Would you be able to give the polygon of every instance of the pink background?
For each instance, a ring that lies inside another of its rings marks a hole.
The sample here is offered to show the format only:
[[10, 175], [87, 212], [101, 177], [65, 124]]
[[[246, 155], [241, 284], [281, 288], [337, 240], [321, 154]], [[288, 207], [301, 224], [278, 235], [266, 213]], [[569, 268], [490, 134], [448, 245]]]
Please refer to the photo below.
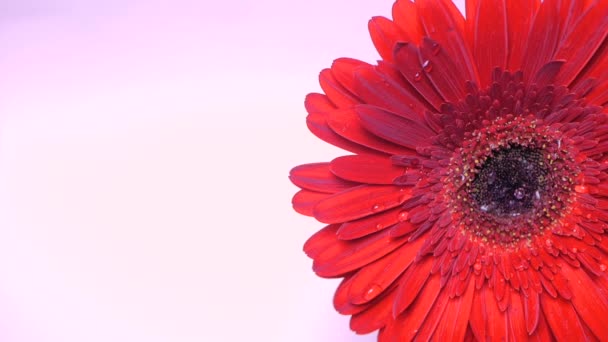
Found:
[[336, 57], [349, 56], [372, 62], [378, 58], [367, 35], [367, 20], [374, 15], [389, 15], [393, 0], [313, 0], [309, 1], [259, 0], [224, 1], [148, 0], [15, 0], [0, 3], [0, 341], [86, 342], [106, 341], [374, 341], [374, 336], [357, 337], [348, 330], [348, 319], [334, 312], [331, 301], [337, 281], [318, 279], [310, 270], [311, 263], [301, 251], [304, 241], [323, 225], [291, 211], [290, 198], [296, 190], [287, 180], [288, 169], [302, 163], [329, 160], [343, 153], [314, 138], [305, 128], [304, 94], [319, 90], [316, 75]]

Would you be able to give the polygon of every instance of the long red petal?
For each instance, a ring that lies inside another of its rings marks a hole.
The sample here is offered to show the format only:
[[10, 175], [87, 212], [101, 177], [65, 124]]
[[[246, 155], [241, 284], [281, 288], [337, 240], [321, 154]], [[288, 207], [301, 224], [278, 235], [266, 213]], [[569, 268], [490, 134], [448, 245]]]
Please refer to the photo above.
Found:
[[[399, 327], [393, 341], [411, 341], [420, 329], [432, 308], [435, 306], [442, 289], [440, 285], [440, 280], [438, 274], [430, 278], [427, 283], [417, 296], [411, 306], [409, 306], [407, 310], [397, 317], [395, 322]], [[449, 298], [446, 293], [444, 296]]]
[[351, 303], [359, 304], [369, 302], [378, 296], [394, 282], [410, 265], [413, 261], [423, 241], [420, 239], [406, 244], [390, 254], [363, 268], [355, 274], [350, 290]]
[[536, 15], [527, 41], [527, 45], [524, 52], [523, 65], [524, 77], [529, 80], [540, 68], [553, 59], [560, 34], [559, 19], [559, 8], [555, 0], [546, 0], [541, 3], [539, 10]]
[[464, 338], [468, 327], [475, 289], [475, 282], [469, 279], [467, 288], [463, 295], [452, 299], [447, 306], [444, 314], [432, 338], [439, 341], [462, 341]]
[[591, 337], [586, 334], [584, 326], [580, 321], [578, 315], [570, 301], [565, 300], [559, 297], [557, 299], [547, 295], [541, 295], [541, 304], [543, 312], [548, 324], [554, 335], [568, 341], [585, 341], [590, 339]]
[[390, 158], [370, 155], [353, 155], [339, 157], [333, 160], [328, 168], [332, 173], [342, 179], [357, 182], [369, 184], [390, 185], [396, 177], [403, 175], [406, 168], [394, 166]]
[[516, 71], [521, 69], [523, 64], [523, 56], [529, 32], [532, 25], [535, 14], [540, 4], [540, 0], [507, 0], [506, 3], [507, 11], [509, 47], [509, 52], [508, 69], [512, 71]]
[[336, 108], [325, 95], [313, 93], [308, 95], [304, 103], [309, 114], [306, 119], [307, 126], [312, 133], [320, 139], [330, 144], [354, 153], [375, 153], [374, 149], [371, 149], [343, 138], [334, 132], [329, 126], [327, 122], [327, 113], [336, 109]]
[[371, 132], [381, 138], [411, 149], [430, 144], [435, 134], [431, 129], [417, 122], [411, 121], [392, 113], [376, 107], [365, 105], [360, 105], [355, 108], [364, 127]]
[[407, 189], [394, 186], [383, 186], [361, 185], [331, 196], [319, 202], [314, 209], [314, 215], [317, 220], [327, 223], [335, 223], [344, 222], [360, 218], [386, 210], [393, 208], [404, 202], [408, 198], [410, 193]]
[[395, 24], [404, 32], [405, 42], [411, 42], [418, 44], [423, 35], [424, 28], [423, 28], [418, 16], [416, 5], [410, 0], [397, 0], [392, 7], [392, 16]]
[[478, 71], [482, 89], [490, 84], [493, 70], [497, 67], [503, 70], [506, 69], [509, 50], [508, 41], [507, 17], [506, 0], [476, 0], [474, 1], [466, 1], [467, 23], [467, 31], [473, 54], [477, 63]]
[[571, 301], [579, 316], [593, 332], [600, 341], [608, 341], [608, 324], [606, 324], [604, 315], [608, 312], [608, 293], [607, 289], [592, 280], [583, 269], [574, 269], [570, 266], [564, 263], [562, 270], [564, 277], [570, 281], [573, 285], [571, 287], [574, 293]]
[[528, 337], [528, 332], [526, 327], [526, 323], [524, 311], [524, 303], [523, 305], [524, 296], [517, 291], [511, 290], [511, 304], [507, 310], [508, 322], [508, 327], [510, 340], [515, 341], [525, 341]]
[[323, 200], [332, 195], [330, 194], [317, 192], [313, 191], [305, 190], [301, 190], [296, 193], [292, 199], [292, 204], [295, 211], [303, 215], [310, 216], [314, 216], [313, 211], [316, 205]]
[[427, 36], [435, 41], [447, 51], [447, 55], [452, 58], [457, 69], [464, 74], [464, 79], [473, 81], [478, 84], [477, 70], [473, 62], [472, 56], [464, 37], [464, 20], [461, 14], [451, 0], [418, 0], [415, 1], [422, 24], [426, 32]]
[[388, 19], [383, 17], [374, 17], [369, 22], [368, 27], [372, 41], [383, 60], [390, 62], [393, 60], [393, 50], [394, 46], [397, 41], [406, 41], [409, 39], [406, 35], [395, 23]]
[[343, 223], [337, 233], [337, 237], [342, 240], [352, 240], [366, 236], [378, 231], [389, 228], [401, 220], [402, 214], [402, 209], [397, 207], [392, 209], [381, 212], [377, 214], [354, 220]]
[[352, 182], [336, 177], [329, 169], [330, 169], [329, 163], [314, 163], [297, 166], [290, 171], [290, 180], [298, 187], [319, 192], [330, 193], [334, 193], [342, 191], [359, 184]]
[[321, 277], [331, 278], [332, 277], [338, 277], [369, 264], [382, 257], [404, 244], [408, 240], [402, 239], [391, 239], [385, 231], [356, 240], [350, 240], [346, 241], [340, 240], [336, 241], [333, 246], [322, 252], [314, 259], [313, 266], [313, 271]]
[[409, 267], [404, 275], [401, 279], [401, 283], [397, 291], [398, 293], [394, 303], [393, 314], [396, 317], [411, 306], [416, 300], [429, 278], [431, 269], [433, 264], [433, 258], [427, 257], [422, 260], [422, 261], [415, 263]]
[[398, 43], [395, 48], [395, 62], [396, 66], [401, 73], [407, 80], [426, 101], [438, 111], [439, 111], [444, 100], [437, 92], [434, 86], [422, 68], [422, 64], [419, 57], [419, 48], [411, 43]]
[[[555, 59], [563, 59], [569, 61], [564, 66], [557, 80], [557, 84], [562, 84], [569, 85], [583, 69], [604, 40], [608, 33], [608, 1], [596, 0], [581, 17], [577, 18], [577, 22], [568, 34], [562, 39], [555, 55]], [[583, 36], [584, 44], [580, 43]]]
[[[389, 154], [411, 154], [412, 150], [379, 138], [364, 128], [354, 108], [346, 108], [348, 109], [335, 110], [327, 113], [326, 119], [326, 123], [333, 133], [346, 140], [364, 148], [368, 151], [377, 151]], [[366, 154], [364, 152], [360, 154]]]

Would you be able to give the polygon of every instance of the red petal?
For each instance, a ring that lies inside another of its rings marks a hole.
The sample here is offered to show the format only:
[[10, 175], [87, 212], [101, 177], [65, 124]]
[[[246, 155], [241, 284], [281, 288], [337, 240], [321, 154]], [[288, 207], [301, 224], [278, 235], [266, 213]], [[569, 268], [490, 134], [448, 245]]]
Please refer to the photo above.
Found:
[[520, 70], [523, 64], [523, 55], [525, 46], [534, 16], [540, 4], [540, 0], [528, 0], [524, 1], [518, 0], [506, 0], [508, 36], [509, 40], [509, 56], [508, 69], [513, 71]]
[[553, 335], [548, 325], [544, 316], [541, 311], [539, 318], [538, 325], [533, 334], [530, 335], [529, 340], [530, 341], [544, 342], [549, 341], [554, 341], [556, 340]]
[[[587, 63], [600, 46], [604, 39], [608, 33], [608, 1], [596, 0], [586, 11], [582, 16], [576, 18], [577, 22], [565, 37], [563, 37], [557, 50], [555, 58], [567, 60], [568, 62], [561, 71], [557, 83], [562, 84], [569, 85], [583, 69]], [[582, 3], [578, 0], [574, 2]], [[583, 44], [580, 39], [584, 39]]]
[[528, 336], [528, 332], [526, 328], [526, 322], [524, 314], [524, 306], [522, 301], [524, 300], [524, 295], [518, 294], [520, 293], [516, 291], [512, 291], [511, 295], [512, 297], [511, 304], [507, 310], [509, 335], [510, 339], [514, 341], [523, 341], [527, 340]]
[[433, 258], [427, 257], [422, 260], [422, 261], [415, 263], [409, 267], [400, 281], [401, 284], [397, 290], [397, 296], [394, 303], [393, 312], [393, 316], [397, 316], [410, 307], [416, 300], [430, 275], [431, 268], [433, 264]]
[[422, 115], [427, 108], [420, 102], [416, 96], [412, 94], [401, 84], [384, 74], [373, 68], [358, 68], [354, 73], [354, 91], [364, 104], [368, 104], [385, 109], [410, 120], [420, 120], [424, 117]]
[[379, 300], [374, 302], [369, 308], [352, 316], [350, 322], [350, 328], [358, 334], [367, 334], [384, 327], [391, 318], [392, 303], [395, 296], [395, 291], [393, 290]]
[[360, 268], [384, 256], [405, 243], [405, 239], [391, 239], [385, 231], [356, 240], [343, 241], [338, 239], [335, 244], [318, 255], [314, 260], [313, 269], [317, 275], [328, 278], [341, 276], [349, 272]]
[[497, 67], [503, 70], [506, 69], [507, 61], [509, 50], [508, 44], [507, 15], [505, 0], [476, 0], [466, 2], [467, 26], [470, 44], [476, 61], [482, 89], [491, 84], [492, 71]]
[[535, 84], [540, 88], [544, 86], [549, 85], [553, 83], [561, 68], [566, 63], [562, 60], [556, 60], [548, 63], [541, 67], [534, 77], [532, 79], [530, 83]]
[[336, 107], [341, 108], [347, 108], [352, 106], [360, 102], [356, 97], [345, 88], [338, 82], [330, 69], [326, 69], [320, 72], [319, 78], [319, 82], [322, 89], [329, 99]]
[[475, 292], [473, 303], [471, 310], [470, 317], [470, 326], [473, 333], [478, 341], [486, 341], [487, 337], [487, 311], [485, 301], [485, 292], [490, 291], [487, 286], [483, 286], [482, 288]]
[[404, 33], [405, 41], [412, 42], [416, 44], [418, 43], [423, 35], [424, 28], [423, 28], [419, 19], [415, 4], [409, 0], [397, 0], [392, 7], [392, 15], [394, 22]]
[[574, 309], [570, 301], [565, 300], [559, 297], [555, 298], [545, 295], [541, 295], [541, 305], [549, 326], [555, 336], [561, 340], [570, 341], [587, 341], [590, 337], [585, 333], [585, 329], [581, 323], [578, 315]]
[[464, 78], [479, 84], [476, 69], [474, 65], [472, 55], [468, 48], [464, 38], [464, 20], [460, 12], [450, 0], [417, 0], [415, 3], [420, 14], [420, 18], [427, 35], [447, 50], [447, 55], [451, 57], [457, 69], [464, 74]]
[[395, 48], [395, 60], [396, 66], [401, 73], [423, 98], [438, 111], [439, 111], [444, 100], [438, 93], [422, 68], [420, 60], [418, 47], [411, 43], [398, 43]]
[[317, 94], [308, 94], [306, 98], [305, 105], [309, 114], [306, 119], [307, 125], [311, 132], [320, 139], [330, 144], [354, 153], [374, 153], [375, 151], [345, 139], [335, 133], [329, 126], [327, 122], [327, 112], [335, 110], [335, 107], [325, 95]]
[[332, 133], [336, 134], [350, 142], [355, 143], [369, 151], [374, 150], [390, 154], [411, 154], [412, 150], [379, 138], [375, 135], [371, 133], [363, 127], [355, 109], [349, 108], [350, 109], [336, 110], [328, 113], [327, 123], [333, 132]]
[[446, 307], [445, 312], [433, 336], [433, 339], [439, 341], [461, 341], [464, 339], [468, 325], [475, 289], [475, 282], [469, 279], [467, 288], [463, 295], [455, 298], [451, 300]]
[[413, 261], [423, 241], [415, 241], [406, 244], [390, 254], [363, 268], [355, 274], [350, 290], [351, 303], [360, 304], [371, 301], [379, 295], [393, 283], [410, 265]]
[[[441, 289], [439, 276], [435, 276], [430, 278], [424, 287], [416, 297], [414, 303], [404, 312], [400, 316], [396, 318], [395, 324], [400, 327], [398, 334], [394, 335], [393, 342], [402, 341], [411, 341], [417, 333], [434, 306], [440, 296]], [[446, 293], [445, 297], [448, 297]]]
[[[337, 58], [332, 64], [331, 69], [331, 73], [341, 86], [348, 90], [351, 93], [356, 96], [358, 95], [353, 91], [354, 80], [354, 73], [355, 69], [362, 67], [373, 67], [367, 63], [351, 58]], [[362, 99], [359, 99], [362, 103], [366, 102]]]
[[487, 319], [487, 336], [492, 341], [508, 341], [508, 320], [507, 313], [500, 310], [494, 294], [491, 289], [484, 287], [482, 299], [482, 303], [485, 303]]
[[[395, 208], [393, 209], [387, 210], [380, 213], [352, 221], [343, 223], [337, 233], [337, 237], [342, 240], [350, 240], [360, 238], [391, 226], [400, 221], [401, 208]], [[392, 237], [394, 235], [388, 234]]]
[[526, 296], [522, 297], [524, 302], [524, 312], [526, 323], [526, 327], [529, 334], [533, 333], [538, 325], [539, 319], [540, 307], [539, 294], [533, 290]]
[[352, 304], [349, 300], [348, 292], [350, 288], [352, 281], [352, 276], [346, 276], [341, 282], [336, 291], [334, 295], [333, 302], [334, 307], [340, 314], [347, 315], [353, 315], [363, 311], [372, 305], [358, 305]]
[[339, 225], [328, 225], [314, 234], [308, 239], [304, 245], [303, 250], [311, 259], [316, 257], [330, 246], [335, 243], [336, 239], [336, 233], [338, 229]]
[[395, 114], [376, 107], [365, 105], [358, 105], [355, 109], [364, 127], [371, 132], [381, 138], [411, 149], [415, 149], [421, 146], [429, 145], [435, 135], [430, 129], [422, 124], [406, 119]]
[[540, 68], [553, 59], [554, 54], [560, 34], [558, 5], [555, 0], [546, 0], [542, 2], [532, 25], [531, 31], [527, 40], [527, 46], [524, 54], [523, 65], [524, 77], [529, 80]]
[[602, 286], [598, 283], [594, 282], [586, 272], [581, 269], [574, 269], [564, 263], [562, 270], [564, 277], [570, 281], [573, 285], [571, 287], [574, 293], [571, 301], [577, 311], [579, 316], [593, 332], [597, 338], [602, 341], [608, 341], [608, 326], [605, 321], [605, 316], [608, 311], [608, 294], [607, 289]]
[[[416, 340], [423, 341], [430, 341], [433, 334], [436, 330], [446, 310], [446, 307], [449, 306], [450, 298], [447, 290], [444, 289], [438, 296], [436, 300], [424, 321], [420, 327], [416, 335]], [[441, 341], [441, 338], [436, 340]]]
[[363, 185], [355, 187], [343, 192], [332, 195], [317, 204], [314, 210], [314, 215], [317, 220], [327, 223], [337, 223], [344, 222], [360, 218], [395, 207], [402, 203], [409, 197], [410, 191], [396, 186], [379, 186]]
[[466, 93], [465, 86], [469, 76], [464, 70], [459, 68], [454, 62], [453, 56], [449, 55], [447, 50], [437, 42], [425, 36], [420, 47], [420, 54], [422, 69], [431, 81], [438, 92], [445, 100], [453, 103], [457, 103], [465, 97]]
[[313, 216], [313, 210], [316, 205], [323, 200], [331, 196], [331, 194], [323, 193], [316, 192], [307, 190], [301, 190], [296, 193], [292, 199], [292, 204], [295, 211], [303, 215], [309, 216]]
[[404, 174], [405, 168], [403, 167], [394, 166], [390, 158], [370, 155], [355, 155], [351, 156], [344, 156], [333, 159], [329, 168], [334, 174], [343, 179], [361, 183], [387, 185], [393, 184], [393, 179]]
[[373, 43], [383, 60], [390, 62], [393, 60], [393, 50], [394, 46], [397, 41], [406, 41], [408, 40], [404, 33], [400, 30], [398, 26], [388, 19], [383, 17], [374, 17], [369, 22], [368, 27]]
[[290, 171], [290, 180], [298, 187], [319, 192], [334, 193], [342, 191], [357, 185], [356, 183], [346, 181], [335, 176], [329, 169], [329, 163], [314, 163], [297, 166]]

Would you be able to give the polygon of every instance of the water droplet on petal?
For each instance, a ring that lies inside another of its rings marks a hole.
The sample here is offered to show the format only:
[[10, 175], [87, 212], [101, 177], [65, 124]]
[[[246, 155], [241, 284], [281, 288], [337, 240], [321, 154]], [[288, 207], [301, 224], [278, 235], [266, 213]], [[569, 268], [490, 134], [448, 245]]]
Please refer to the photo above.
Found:
[[407, 220], [409, 216], [408, 212], [404, 211], [403, 211], [399, 213], [398, 217], [399, 221], [405, 221]]
[[372, 207], [372, 211], [376, 212], [382, 210], [383, 208], [383, 206], [379, 204], [377, 204]]
[[474, 270], [477, 271], [481, 271], [482, 267], [482, 265], [478, 262], [477, 261], [474, 265]]
[[432, 45], [432, 51], [433, 55], [438, 55], [441, 49], [440, 45], [438, 43], [434, 42]]
[[432, 66], [430, 61], [429, 60], [425, 60], [422, 65], [424, 71], [428, 73], [432, 71]]
[[384, 227], [384, 225], [380, 223], [379, 222], [376, 226], [376, 230], [378, 230], [378, 231], [383, 229]]
[[414, 76], [414, 81], [418, 82], [419, 81], [421, 80], [422, 76], [420, 72], [416, 72]]
[[582, 185], [578, 185], [574, 187], [574, 190], [579, 193], [588, 193], [588, 188], [586, 186]]
[[603, 264], [599, 264], [601, 265], [599, 266], [602, 272], [606, 271], [607, 267], [607, 266]]
[[364, 294], [364, 298], [367, 302], [368, 301], [374, 298], [380, 293], [382, 292], [382, 288], [380, 285], [376, 284], [372, 284], [367, 290]]

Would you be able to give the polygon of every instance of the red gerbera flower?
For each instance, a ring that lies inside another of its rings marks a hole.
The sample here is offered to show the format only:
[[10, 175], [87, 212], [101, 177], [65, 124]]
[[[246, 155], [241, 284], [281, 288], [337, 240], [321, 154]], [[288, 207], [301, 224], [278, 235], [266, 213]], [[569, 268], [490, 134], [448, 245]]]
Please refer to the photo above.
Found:
[[438, 341], [485, 340], [608, 340], [608, 234], [608, 0], [476, 0], [466, 1], [466, 20], [449, 0], [398, 0], [393, 7], [393, 20], [375, 16], [369, 23], [371, 37], [382, 58], [376, 66], [341, 57], [319, 75], [324, 94], [309, 94], [305, 100], [308, 128], [322, 140], [353, 153], [326, 163], [300, 165], [291, 171], [290, 180], [302, 189], [293, 197], [294, 210], [328, 224], [305, 243], [305, 251], [314, 261], [313, 269], [319, 276], [344, 278], [335, 295], [334, 305], [341, 314], [352, 315], [351, 328], [360, 334], [379, 330], [379, 341], [433, 340]]

